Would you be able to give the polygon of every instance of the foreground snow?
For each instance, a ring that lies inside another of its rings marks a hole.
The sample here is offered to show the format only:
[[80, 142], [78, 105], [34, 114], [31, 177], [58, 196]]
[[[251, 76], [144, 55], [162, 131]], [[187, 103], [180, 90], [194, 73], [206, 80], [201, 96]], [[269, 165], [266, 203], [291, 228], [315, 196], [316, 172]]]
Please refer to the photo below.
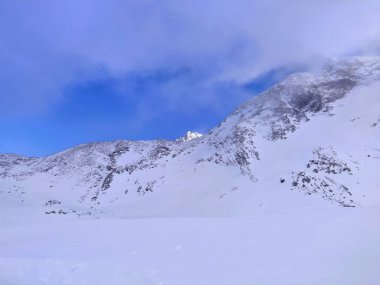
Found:
[[303, 208], [263, 213], [259, 215], [230, 218], [166, 218], [85, 220], [66, 216], [58, 217], [49, 216], [39, 220], [11, 222], [2, 220], [0, 228], [0, 285], [54, 285], [73, 284], [77, 285], [162, 284], [172, 285], [249, 284], [305, 284], [309, 285], [318, 284], [362, 284], [371, 285], [379, 284], [380, 276], [380, 230], [379, 225], [380, 207], [354, 208], [318, 208]]

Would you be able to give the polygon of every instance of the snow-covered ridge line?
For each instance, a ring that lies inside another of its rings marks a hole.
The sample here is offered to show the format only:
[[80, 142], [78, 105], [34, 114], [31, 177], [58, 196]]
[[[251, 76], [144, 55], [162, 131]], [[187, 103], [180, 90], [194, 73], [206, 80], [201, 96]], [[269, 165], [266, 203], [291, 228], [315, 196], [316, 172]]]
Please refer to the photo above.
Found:
[[0, 155], [0, 196], [3, 203], [28, 206], [42, 213], [83, 215], [158, 216], [234, 213], [308, 203], [331, 203], [343, 206], [356, 206], [379, 203], [380, 197], [375, 188], [380, 182], [376, 179], [380, 161], [380, 100], [379, 96], [380, 58], [354, 58], [344, 61], [334, 62], [319, 72], [294, 74], [241, 106], [220, 124], [204, 136], [190, 132], [180, 141], [121, 141], [84, 144], [44, 158], [29, 158], [13, 155]]

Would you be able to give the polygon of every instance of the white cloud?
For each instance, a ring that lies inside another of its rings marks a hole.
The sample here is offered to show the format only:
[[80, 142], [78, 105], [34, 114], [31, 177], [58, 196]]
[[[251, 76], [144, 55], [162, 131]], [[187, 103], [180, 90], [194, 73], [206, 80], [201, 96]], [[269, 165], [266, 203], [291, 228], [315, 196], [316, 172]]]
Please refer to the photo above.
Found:
[[[129, 73], [187, 67], [198, 76], [197, 88], [208, 87], [196, 93], [182, 96], [199, 96], [190, 102], [210, 104], [216, 100], [204, 100], [208, 92], [212, 93], [211, 85], [226, 81], [246, 81], [264, 72], [280, 66], [311, 62], [326, 57], [379, 52], [380, 27], [379, 22], [380, 2], [372, 0], [317, 0], [266, 0], [259, 1], [237, 0], [206, 1], [194, 0], [165, 0], [161, 1], [145, 0], [122, 1], [118, 0], [71, 0], [61, 1], [55, 0], [15, 1], [0, 2], [0, 61], [2, 65], [0, 71], [0, 83], [2, 87], [0, 102], [6, 109], [18, 112], [40, 112], [60, 100], [65, 87], [76, 80], [96, 79], [104, 71], [112, 76], [121, 78]], [[185, 89], [189, 81], [181, 79], [170, 86], [165, 98], [173, 104], [179, 101], [175, 94], [179, 84]], [[216, 94], [210, 94], [211, 98], [215, 98]]]

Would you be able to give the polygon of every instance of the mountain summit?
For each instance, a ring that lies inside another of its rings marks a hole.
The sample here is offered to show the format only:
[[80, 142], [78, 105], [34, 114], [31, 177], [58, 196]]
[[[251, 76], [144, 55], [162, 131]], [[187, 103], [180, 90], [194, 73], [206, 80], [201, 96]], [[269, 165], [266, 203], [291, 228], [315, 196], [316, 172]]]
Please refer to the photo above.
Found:
[[188, 131], [185, 135], [186, 136], [181, 137], [175, 141], [177, 141], [184, 142], [199, 138], [203, 136], [203, 135], [197, 132]]
[[220, 124], [202, 137], [197, 133], [188, 132], [186, 136], [177, 141], [121, 141], [85, 144], [47, 157], [35, 158], [4, 154], [0, 156], [0, 205], [3, 210], [18, 205], [45, 214], [102, 215], [116, 215], [126, 217], [144, 216], [215, 215], [268, 210], [275, 207], [297, 207], [308, 204], [331, 204], [348, 207], [380, 204], [379, 184], [380, 151], [380, 58], [358, 58], [334, 61], [320, 71], [294, 74], [241, 106]]

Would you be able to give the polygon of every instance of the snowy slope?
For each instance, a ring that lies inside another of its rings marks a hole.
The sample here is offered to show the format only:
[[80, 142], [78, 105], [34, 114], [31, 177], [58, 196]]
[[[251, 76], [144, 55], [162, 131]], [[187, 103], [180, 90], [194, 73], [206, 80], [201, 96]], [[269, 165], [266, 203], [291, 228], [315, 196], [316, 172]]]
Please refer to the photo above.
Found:
[[248, 218], [209, 218], [113, 219], [87, 220], [81, 219], [71, 220], [69, 216], [45, 217], [50, 219], [36, 223], [25, 223], [0, 227], [0, 285], [118, 285], [122, 284], [143, 285], [208, 285], [212, 284], [225, 285], [250, 285], [254, 284], [275, 285], [379, 285], [380, 232], [378, 225], [380, 214], [379, 209], [365, 208], [352, 208], [326, 207], [316, 209], [310, 208], [259, 215]]
[[250, 285], [254, 284], [277, 285], [378, 285], [380, 278], [380, 190], [380, 58], [354, 58], [335, 62], [319, 71], [295, 74], [244, 104], [207, 134], [190, 140], [174, 141], [120, 141], [86, 144], [43, 158], [32, 158], [11, 154], [0, 155], [0, 285], [117, 285], [122, 284], [147, 285]]
[[[323, 69], [312, 73], [301, 73], [293, 75], [243, 105], [207, 134], [192, 140], [172, 141], [122, 141], [85, 144], [45, 158], [30, 158], [13, 155], [0, 155], [0, 196], [3, 209], [17, 205], [42, 214], [73, 214], [78, 216], [89, 215], [114, 215], [122, 217], [225, 215], [263, 211], [284, 206], [291, 207], [306, 205], [327, 205], [354, 206], [379, 205], [380, 194], [377, 190], [380, 180], [377, 174], [380, 168], [380, 58], [355, 58], [334, 62]], [[10, 209], [3, 212], [3, 216], [12, 215]]]

